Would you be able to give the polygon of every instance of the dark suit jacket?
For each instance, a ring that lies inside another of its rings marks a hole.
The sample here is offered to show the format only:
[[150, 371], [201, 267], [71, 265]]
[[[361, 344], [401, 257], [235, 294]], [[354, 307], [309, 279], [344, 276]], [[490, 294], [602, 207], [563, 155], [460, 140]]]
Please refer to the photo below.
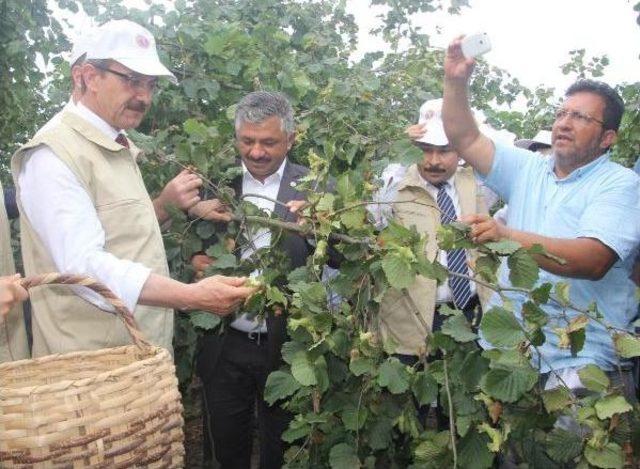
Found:
[[[216, 331], [206, 335], [202, 338], [200, 351], [197, 358], [197, 372], [204, 381], [213, 373], [225, 340], [225, 333], [220, 334]], [[269, 312], [266, 318], [266, 325], [268, 333], [268, 360], [270, 370], [276, 370], [281, 365], [281, 348], [287, 337], [286, 328], [287, 324], [286, 315], [275, 316]], [[277, 200], [284, 203], [294, 200], [306, 200], [306, 195], [296, 189], [296, 181], [309, 173], [308, 168], [287, 161], [284, 170], [278, 194]], [[304, 238], [294, 233], [284, 232], [280, 244], [290, 260], [290, 266], [292, 270], [305, 265], [307, 258], [312, 252], [312, 248]], [[286, 207], [276, 204], [274, 210], [279, 219], [292, 222], [296, 222], [296, 215], [291, 213]], [[239, 188], [236, 192], [241, 192], [241, 183]]]

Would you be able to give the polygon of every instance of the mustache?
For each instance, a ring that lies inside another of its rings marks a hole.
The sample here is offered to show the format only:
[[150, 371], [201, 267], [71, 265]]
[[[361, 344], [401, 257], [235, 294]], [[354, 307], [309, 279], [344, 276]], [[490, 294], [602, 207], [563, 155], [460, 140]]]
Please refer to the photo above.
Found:
[[430, 166], [424, 165], [423, 168], [423, 170], [427, 172], [440, 173], [445, 173], [446, 171], [445, 169], [439, 166]]
[[253, 158], [247, 157], [247, 160], [253, 163], [266, 163], [270, 161], [270, 158], [266, 157]]
[[132, 110], [138, 112], [146, 112], [148, 105], [141, 101], [132, 101], [127, 104], [127, 109]]

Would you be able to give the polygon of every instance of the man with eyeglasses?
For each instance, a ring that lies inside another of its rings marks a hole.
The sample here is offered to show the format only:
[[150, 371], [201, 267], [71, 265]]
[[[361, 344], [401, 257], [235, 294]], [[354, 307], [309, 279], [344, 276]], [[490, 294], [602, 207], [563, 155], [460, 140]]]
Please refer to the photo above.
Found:
[[[458, 38], [449, 45], [445, 59], [443, 121], [449, 141], [459, 153], [509, 205], [507, 225], [501, 225], [489, 217], [477, 215], [462, 219], [471, 225], [471, 235], [476, 242], [511, 239], [527, 247], [540, 243], [548, 253], [565, 260], [562, 264], [552, 258], [540, 256], [536, 258], [541, 270], [539, 282], [568, 282], [571, 304], [586, 310], [595, 301], [607, 324], [620, 329], [631, 330], [631, 322], [635, 315], [634, 286], [629, 276], [640, 239], [640, 179], [630, 170], [610, 161], [609, 149], [616, 139], [624, 107], [621, 97], [605, 83], [583, 79], [569, 87], [552, 128], [552, 155], [546, 159], [522, 149], [500, 145], [479, 132], [469, 109], [468, 85], [475, 61], [463, 56]], [[565, 311], [553, 302], [543, 306], [550, 318], [545, 330], [546, 341], [539, 349], [541, 354], [534, 359], [542, 373], [550, 373], [545, 385], [548, 390], [563, 382], [579, 393], [585, 389], [576, 372], [591, 363], [609, 372], [613, 383], [624, 385], [628, 401], [635, 401], [634, 385], [628, 364], [617, 357], [609, 333], [603, 325], [590, 320], [583, 349], [573, 356], [570, 349], [562, 346], [553, 328], [568, 326], [564, 318], [579, 314], [569, 308]], [[507, 292], [518, 312], [525, 298], [520, 293]], [[509, 285], [508, 268], [504, 264], [500, 277], [502, 285]], [[619, 363], [624, 371], [621, 378], [616, 371]], [[499, 304], [500, 300], [496, 294], [491, 303]]]
[[[188, 211], [200, 202], [199, 190], [203, 182], [198, 176], [187, 170], [183, 170], [166, 184], [158, 196], [153, 199], [153, 203], [159, 223], [163, 226], [169, 219], [167, 207], [172, 206], [184, 211]], [[69, 58], [71, 83], [72, 89], [70, 98], [61, 111], [56, 114], [38, 130], [38, 134], [51, 129], [58, 125], [64, 112], [72, 111], [76, 104], [81, 98], [85, 90], [85, 85], [82, 79], [82, 66], [86, 61], [88, 51], [92, 49], [92, 45], [96, 35], [101, 30], [96, 28], [89, 28], [81, 33], [74, 42]], [[15, 200], [15, 191], [11, 187], [10, 200]], [[102, 28], [108, 27], [116, 22], [106, 23]], [[130, 75], [125, 75], [124, 79], [128, 79]]]
[[[107, 23], [99, 28], [79, 72], [83, 90], [75, 107], [63, 113], [58, 124], [37, 136], [17, 151], [12, 160], [12, 168], [22, 214], [21, 221], [22, 251], [26, 275], [57, 271], [89, 275], [107, 285], [133, 313], [144, 336], [153, 343], [171, 350], [173, 333], [173, 308], [203, 310], [223, 315], [233, 311], [255, 290], [243, 286], [245, 278], [211, 277], [194, 284], [184, 284], [170, 278], [160, 230], [153, 205], [145, 188], [136, 160], [140, 151], [122, 132], [137, 127], [150, 107], [154, 89], [160, 76], [175, 80], [172, 73], [159, 61], [153, 36], [146, 29], [131, 21], [121, 20]], [[31, 292], [33, 311], [33, 356], [81, 350], [88, 350], [127, 344], [131, 341], [124, 327], [116, 317], [100, 310], [110, 310], [109, 306], [92, 292], [82, 287], [48, 287]]]

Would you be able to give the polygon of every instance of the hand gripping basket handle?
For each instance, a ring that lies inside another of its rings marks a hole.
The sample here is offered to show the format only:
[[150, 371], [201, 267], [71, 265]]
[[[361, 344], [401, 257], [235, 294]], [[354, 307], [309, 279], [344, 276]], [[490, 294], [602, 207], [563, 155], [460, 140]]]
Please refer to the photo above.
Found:
[[97, 281], [89, 277], [77, 275], [54, 273], [49, 273], [27, 277], [20, 279], [21, 285], [26, 289], [28, 289], [42, 285], [58, 284], [63, 285], [77, 285], [87, 287], [100, 295], [110, 304], [115, 308], [116, 314], [123, 322], [132, 338], [134, 344], [141, 348], [152, 346], [143, 336], [138, 327], [132, 314], [120, 299], [109, 289], [104, 285]]

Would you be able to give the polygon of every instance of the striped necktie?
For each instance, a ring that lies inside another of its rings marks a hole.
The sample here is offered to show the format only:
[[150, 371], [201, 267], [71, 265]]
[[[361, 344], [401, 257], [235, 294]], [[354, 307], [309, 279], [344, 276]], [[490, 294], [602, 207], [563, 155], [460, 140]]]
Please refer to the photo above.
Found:
[[[470, 287], [470, 283], [468, 279], [455, 276], [450, 276], [448, 282], [451, 289], [456, 307], [462, 310], [469, 302], [472, 296]], [[457, 218], [453, 201], [446, 191], [447, 182], [438, 186], [437, 201], [440, 212], [441, 224], [448, 224], [456, 220]], [[468, 276], [467, 257], [465, 249], [454, 249], [446, 251], [448, 269], [452, 272]]]

